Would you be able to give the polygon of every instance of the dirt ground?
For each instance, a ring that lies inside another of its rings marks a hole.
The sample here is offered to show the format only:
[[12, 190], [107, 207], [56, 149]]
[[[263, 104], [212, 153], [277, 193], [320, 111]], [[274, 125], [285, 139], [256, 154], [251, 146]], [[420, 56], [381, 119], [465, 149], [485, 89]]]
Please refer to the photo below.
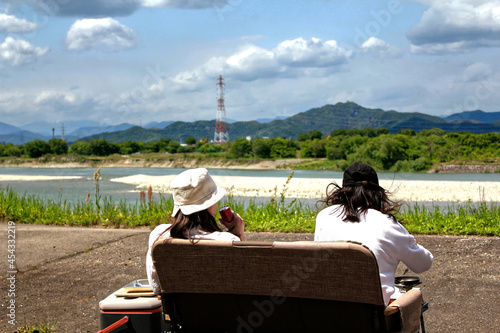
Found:
[[[10, 300], [15, 299], [16, 309], [16, 327], [25, 324], [56, 323], [56, 332], [96, 332], [100, 329], [98, 302], [127, 283], [139, 278], [145, 278], [145, 254], [149, 229], [115, 233], [107, 229], [88, 230], [93, 233], [87, 240], [86, 229], [40, 227], [33, 230], [23, 226], [17, 226], [16, 242], [19, 272], [15, 274], [15, 298], [8, 297], [9, 288], [6, 259], [0, 265], [2, 269], [0, 282], [2, 315], [0, 332], [13, 332], [16, 328], [5, 320]], [[500, 323], [500, 237], [416, 236], [418, 242], [434, 253], [435, 260], [431, 270], [419, 275], [423, 283], [421, 287], [425, 298], [429, 303], [429, 310], [424, 314], [427, 332], [499, 332]], [[312, 234], [291, 234], [249, 233], [248, 240], [284, 241], [311, 240]], [[7, 239], [7, 223], [0, 223], [2, 242]], [[7, 257], [6, 246], [2, 245], [2, 259]], [[39, 243], [32, 241], [38, 237], [44, 240]], [[70, 237], [66, 230], [75, 231]]]

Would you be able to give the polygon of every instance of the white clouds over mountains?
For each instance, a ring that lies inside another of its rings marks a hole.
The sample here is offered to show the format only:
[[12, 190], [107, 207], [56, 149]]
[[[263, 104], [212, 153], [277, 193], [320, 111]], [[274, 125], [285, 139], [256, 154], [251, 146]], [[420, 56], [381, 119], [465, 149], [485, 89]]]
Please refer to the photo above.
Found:
[[445, 1], [447, 2], [436, 1], [431, 6], [423, 15], [420, 21], [408, 31], [407, 37], [412, 44], [411, 49], [413, 53], [434, 54], [460, 52], [468, 51], [480, 47], [500, 46], [500, 1]]
[[[469, 106], [472, 97], [479, 102], [477, 108], [496, 110], [500, 100], [498, 77], [500, 66], [496, 58], [500, 44], [500, 0], [390, 0], [382, 2], [363, 0], [344, 1], [234, 0], [0, 0], [0, 77], [4, 88], [0, 91], [0, 111], [13, 115], [23, 112], [42, 118], [49, 116], [71, 119], [84, 115], [96, 119], [104, 114], [124, 120], [156, 117], [184, 120], [214, 117], [215, 78], [222, 74], [227, 81], [228, 108], [238, 119], [252, 119], [258, 112], [285, 115], [324, 103], [334, 103], [348, 99], [367, 106], [410, 111], [428, 110], [438, 113], [463, 100], [460, 105]], [[488, 99], [476, 99], [476, 88], [486, 82], [496, 89]]]
[[252, 44], [244, 46], [238, 51], [227, 57], [212, 58], [195, 70], [183, 72], [177, 75], [173, 80], [177, 87], [183, 89], [195, 89], [201, 84], [211, 79], [218, 73], [222, 72], [230, 78], [242, 81], [253, 81], [258, 79], [283, 76], [321, 75], [313, 70], [321, 68], [323, 74], [339, 70], [340, 66], [348, 61], [354, 52], [338, 46], [336, 41], [332, 40], [324, 42], [316, 38], [307, 39], [299, 38], [292, 40], [286, 40], [278, 44], [275, 48], [268, 50]]
[[100, 48], [109, 51], [115, 51], [134, 47], [138, 41], [138, 36], [132, 29], [111, 18], [103, 18], [101, 19], [85, 19], [77, 20], [70, 28], [65, 37], [66, 46], [70, 50], [85, 50], [93, 48]]

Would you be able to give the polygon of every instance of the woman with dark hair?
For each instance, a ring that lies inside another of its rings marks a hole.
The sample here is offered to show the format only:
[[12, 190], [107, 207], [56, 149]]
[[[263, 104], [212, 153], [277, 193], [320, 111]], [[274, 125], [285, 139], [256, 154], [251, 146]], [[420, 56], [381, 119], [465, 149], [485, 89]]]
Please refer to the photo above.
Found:
[[148, 280], [153, 290], [157, 295], [160, 291], [156, 270], [152, 261], [151, 250], [153, 245], [156, 240], [161, 237], [168, 237], [188, 239], [192, 240], [197, 239], [226, 240], [235, 241], [245, 240], [244, 229], [244, 221], [237, 213], [233, 213], [233, 218], [231, 221], [219, 220], [226, 231], [222, 230], [216, 221], [217, 207], [219, 202], [225, 194], [225, 190], [217, 185], [206, 169], [202, 168], [186, 170], [174, 178], [170, 187], [174, 201], [174, 208], [172, 214], [172, 220], [171, 224], [162, 224], [156, 227], [151, 233], [149, 237], [148, 250], [146, 257], [146, 267]]
[[394, 216], [397, 212], [400, 204], [389, 199], [385, 190], [379, 186], [378, 177], [374, 169], [368, 165], [360, 162], [355, 162], [344, 171], [342, 187], [332, 182], [327, 188], [327, 197], [323, 201], [326, 207], [317, 214], [314, 241], [356, 241], [366, 246], [373, 252], [378, 264], [384, 300], [388, 304], [392, 295], [395, 291], [394, 284], [395, 273], [399, 262], [403, 262], [413, 272], [419, 273], [430, 269], [433, 261], [433, 256], [428, 250], [417, 244], [415, 239]]

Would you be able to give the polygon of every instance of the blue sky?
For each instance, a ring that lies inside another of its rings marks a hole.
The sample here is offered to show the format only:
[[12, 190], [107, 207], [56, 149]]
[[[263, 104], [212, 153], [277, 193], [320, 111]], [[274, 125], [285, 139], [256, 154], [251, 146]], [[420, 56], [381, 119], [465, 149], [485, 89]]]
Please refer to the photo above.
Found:
[[500, 63], [498, 59], [500, 43], [500, 1], [463, 0], [455, 1], [420, 0], [416, 1], [239, 0], [0, 0], [0, 121], [18, 126], [37, 121], [60, 122], [87, 119], [109, 124], [127, 122], [139, 125], [154, 121], [187, 121], [216, 119], [216, 81], [219, 74], [225, 78], [226, 113], [228, 119], [243, 120], [288, 116], [327, 104], [351, 101], [370, 108], [443, 115], [469, 110], [500, 111]]

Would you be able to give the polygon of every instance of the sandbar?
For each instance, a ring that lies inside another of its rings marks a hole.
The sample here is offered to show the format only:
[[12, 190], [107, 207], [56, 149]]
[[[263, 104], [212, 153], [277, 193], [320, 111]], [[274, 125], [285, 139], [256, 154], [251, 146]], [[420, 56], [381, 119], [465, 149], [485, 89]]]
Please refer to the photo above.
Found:
[[[390, 192], [392, 199], [400, 201], [433, 201], [464, 202], [471, 201], [500, 202], [500, 182], [458, 181], [439, 181], [381, 180], [380, 185]], [[247, 197], [270, 197], [275, 196], [279, 198], [282, 192], [286, 198], [323, 199], [326, 195], [326, 187], [333, 182], [341, 185], [342, 179], [306, 178], [292, 178], [286, 185], [287, 177], [254, 177], [232, 176], [212, 176], [217, 184], [227, 190], [228, 194]], [[170, 193], [169, 186], [175, 175], [164, 176], [134, 175], [125, 177], [112, 179], [112, 181], [135, 185], [137, 190], [147, 190], [150, 185], [155, 193]]]

